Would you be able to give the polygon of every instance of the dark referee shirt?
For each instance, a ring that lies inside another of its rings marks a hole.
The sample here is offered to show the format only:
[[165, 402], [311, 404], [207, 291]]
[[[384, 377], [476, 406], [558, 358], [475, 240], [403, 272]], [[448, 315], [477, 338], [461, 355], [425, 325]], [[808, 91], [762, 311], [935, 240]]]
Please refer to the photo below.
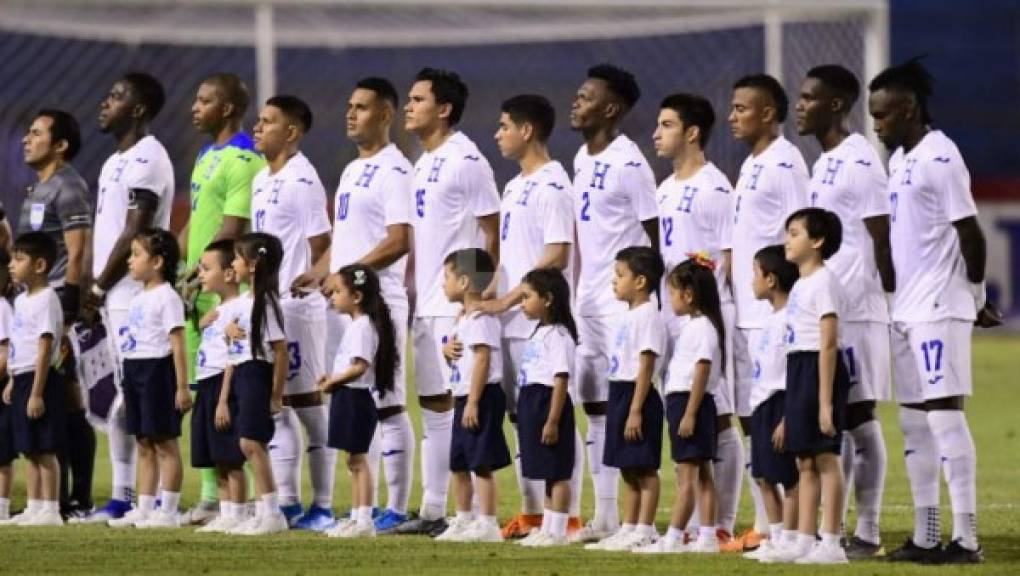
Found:
[[92, 226], [92, 209], [86, 182], [70, 164], [65, 164], [46, 181], [30, 186], [22, 207], [17, 230], [18, 235], [29, 232], [42, 232], [52, 237], [58, 246], [58, 257], [49, 274], [49, 282], [52, 287], [63, 286], [68, 260], [68, 255], [63, 235], [65, 231], [88, 227]]

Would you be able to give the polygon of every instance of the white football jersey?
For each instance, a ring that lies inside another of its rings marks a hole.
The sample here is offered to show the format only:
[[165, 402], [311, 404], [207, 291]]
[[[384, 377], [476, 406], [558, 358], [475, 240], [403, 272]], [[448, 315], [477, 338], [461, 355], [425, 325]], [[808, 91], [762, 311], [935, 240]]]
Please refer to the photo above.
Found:
[[130, 302], [127, 325], [121, 327], [121, 356], [126, 359], [163, 358], [171, 354], [170, 332], [184, 326], [184, 305], [180, 296], [169, 283], [165, 282], [151, 289], [142, 289]]
[[767, 301], [755, 299], [753, 292], [753, 259], [758, 250], [770, 245], [783, 244], [785, 237], [785, 220], [791, 213], [807, 205], [808, 171], [801, 152], [781, 134], [767, 149], [757, 156], [749, 156], [742, 165], [735, 190], [736, 196], [733, 211], [732, 236], [728, 247], [732, 248], [732, 287], [736, 310], [736, 327], [746, 329], [760, 327], [771, 310]]
[[[331, 248], [330, 271], [335, 272], [341, 267], [357, 262], [386, 238], [388, 226], [409, 224], [412, 199], [412, 166], [395, 145], [390, 144], [371, 157], [354, 159], [343, 171], [334, 200], [334, 224]], [[387, 303], [402, 302], [406, 305], [407, 297], [404, 281], [407, 257], [405, 256], [378, 272], [382, 291]]]
[[890, 159], [889, 189], [891, 208], [891, 238], [893, 260], [896, 274], [896, 292], [892, 307], [892, 320], [908, 322], [926, 322], [947, 319], [975, 320], [976, 312], [954, 222], [976, 215], [977, 209], [970, 190], [970, 175], [955, 144], [940, 131], [930, 131], [908, 154], [899, 148]]
[[[503, 296], [518, 285], [525, 274], [533, 269], [542, 256], [547, 244], [572, 244], [574, 239], [573, 205], [570, 190], [571, 183], [566, 172], [558, 162], [551, 161], [529, 176], [518, 175], [506, 185], [500, 207], [500, 251], [498, 295]], [[531, 335], [538, 323], [525, 317], [519, 306], [515, 306], [502, 316], [505, 337], [526, 339]], [[572, 267], [569, 263], [563, 274], [569, 283], [572, 279]], [[568, 256], [568, 263], [573, 259]]]
[[[822, 266], [809, 276], [800, 278], [794, 285], [789, 295], [786, 311], [787, 335], [787, 348], [789, 352], [820, 350], [820, 324], [823, 317], [829, 315], [836, 315], [838, 322], [843, 322], [845, 302], [840, 281], [828, 267]], [[841, 336], [842, 330], [837, 331], [837, 344], [843, 349]]]
[[314, 167], [303, 153], [297, 152], [277, 174], [270, 174], [268, 165], [255, 176], [252, 184], [251, 217], [252, 231], [269, 233], [279, 238], [283, 246], [283, 256], [279, 273], [279, 290], [282, 297], [290, 294], [290, 288], [295, 278], [309, 270], [314, 265], [308, 239], [330, 232], [331, 228], [328, 216], [325, 190]]
[[[151, 225], [168, 230], [175, 189], [173, 166], [163, 145], [153, 135], [147, 135], [127, 150], [114, 152], [105, 162], [100, 172], [96, 202], [96, 215], [94, 223], [92, 274], [97, 279], [106, 266], [115, 244], [126, 225], [127, 212], [135, 206], [132, 189], [146, 189], [158, 197], [157, 208]], [[130, 300], [141, 288], [141, 284], [126, 275], [107, 292], [106, 305], [117, 309], [126, 309]]]
[[442, 264], [447, 255], [459, 249], [482, 247], [477, 218], [499, 213], [499, 198], [491, 166], [472, 141], [461, 132], [455, 132], [441, 145], [433, 151], [423, 153], [414, 166], [414, 195], [411, 219], [414, 227], [416, 306], [415, 317], [455, 317], [460, 307], [448, 301], [442, 289], [443, 277]]
[[625, 135], [619, 135], [606, 149], [595, 155], [589, 154], [586, 144], [581, 146], [574, 160], [574, 210], [580, 258], [580, 270], [575, 300], [576, 313], [583, 316], [608, 316], [625, 312], [627, 303], [617, 300], [613, 294], [611, 285], [615, 256], [622, 249], [633, 246], [649, 246], [649, 240], [642, 226], [643, 222], [657, 217], [654, 175], [639, 147]]
[[53, 340], [51, 351], [50, 365], [56, 365], [60, 358], [60, 344], [63, 333], [63, 315], [59, 298], [51, 287], [47, 287], [34, 294], [24, 292], [16, 297], [13, 308], [14, 312], [8, 348], [8, 370], [14, 375], [35, 371], [39, 347], [39, 341], [42, 336], [48, 334], [52, 336]]
[[842, 224], [842, 240], [840, 250], [825, 263], [842, 282], [846, 299], [846, 321], [888, 322], [888, 309], [874, 257], [874, 243], [864, 224], [866, 218], [889, 215], [889, 203], [887, 178], [880, 158], [872, 146], [862, 135], [854, 133], [850, 135], [837, 147], [821, 155], [814, 165], [809, 188], [809, 204], [837, 213]]
[[725, 239], [731, 237], [733, 190], [725, 176], [713, 163], [707, 163], [693, 176], [685, 180], [677, 180], [672, 174], [660, 184], [657, 193], [657, 200], [660, 230], [659, 242], [667, 276], [675, 266], [688, 259], [687, 254], [705, 251], [717, 263], [716, 278], [722, 301], [732, 299], [725, 283], [725, 270], [722, 264], [722, 251]]

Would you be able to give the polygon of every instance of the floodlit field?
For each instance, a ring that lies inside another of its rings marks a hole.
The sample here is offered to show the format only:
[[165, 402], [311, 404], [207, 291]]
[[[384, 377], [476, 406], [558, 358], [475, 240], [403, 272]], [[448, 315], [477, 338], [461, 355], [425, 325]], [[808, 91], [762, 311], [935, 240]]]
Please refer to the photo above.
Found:
[[[39, 573], [146, 573], [315, 574], [324, 573], [460, 574], [464, 573], [551, 574], [623, 573], [632, 574], [811, 574], [817, 567], [761, 565], [729, 555], [704, 557], [691, 556], [645, 557], [623, 553], [587, 552], [578, 547], [536, 551], [507, 544], [475, 545], [435, 542], [423, 537], [381, 537], [369, 540], [341, 541], [310, 533], [292, 532], [284, 535], [255, 538], [201, 535], [190, 529], [163, 531], [113, 530], [107, 528], [72, 526], [61, 528], [0, 528], [0, 572], [16, 574]], [[987, 563], [974, 567], [928, 567], [861, 562], [845, 567], [825, 567], [824, 574], [947, 574], [954, 570], [969, 574], [1020, 574], [1020, 338], [990, 335], [974, 340], [975, 397], [966, 406], [978, 451], [978, 488], [979, 528]], [[900, 545], [912, 527], [912, 508], [902, 457], [902, 441], [892, 404], [880, 408], [890, 456], [882, 522], [884, 543], [890, 548]], [[500, 472], [500, 517], [510, 517], [519, 507], [511, 469]], [[96, 470], [95, 495], [101, 503], [109, 493], [110, 468], [102, 435]], [[673, 495], [673, 470], [663, 469], [663, 491], [658, 524], [663, 531]], [[340, 463], [335, 503], [339, 511], [349, 505], [349, 484]], [[186, 471], [183, 505], [189, 506], [198, 495], [199, 474]], [[738, 520], [738, 529], [751, 521], [750, 500], [745, 491]], [[943, 535], [948, 539], [951, 513], [943, 488]], [[16, 480], [13, 508], [20, 509], [24, 503], [23, 485]], [[586, 484], [585, 513], [591, 510], [590, 484]], [[420, 501], [417, 477], [412, 509]], [[311, 494], [306, 476], [304, 491], [306, 503]]]

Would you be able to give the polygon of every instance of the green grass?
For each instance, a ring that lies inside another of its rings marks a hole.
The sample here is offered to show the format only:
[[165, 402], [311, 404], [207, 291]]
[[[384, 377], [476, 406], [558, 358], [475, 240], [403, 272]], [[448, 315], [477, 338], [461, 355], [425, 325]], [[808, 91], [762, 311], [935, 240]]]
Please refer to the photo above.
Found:
[[[812, 574], [813, 568], [794, 566], [762, 566], [733, 556], [644, 558], [635, 555], [586, 552], [577, 547], [552, 550], [530, 550], [510, 545], [465, 545], [437, 543], [423, 537], [383, 537], [372, 540], [340, 541], [313, 534], [294, 532], [274, 537], [250, 538], [201, 535], [187, 529], [154, 532], [118, 531], [100, 527], [71, 526], [57, 529], [4, 528], [0, 533], [0, 573], [138, 573], [321, 574], [351, 571], [361, 573], [477, 573], [550, 574], [617, 573], [642, 574], [711, 573], [742, 574]], [[906, 566], [864, 562], [845, 567], [825, 569], [827, 574], [947, 574], [958, 571], [968, 574], [1020, 574], [1020, 418], [1016, 415], [1020, 407], [1020, 338], [998, 336], [976, 338], [974, 350], [975, 396], [966, 406], [978, 451], [978, 486], [979, 528], [987, 559], [985, 565], [965, 568]], [[902, 458], [902, 437], [897, 426], [894, 405], [884, 405], [880, 410], [890, 455], [882, 523], [886, 546], [898, 546], [912, 528], [911, 500]], [[501, 516], [507, 517], [519, 509], [512, 471], [499, 472]], [[95, 495], [101, 502], [109, 492], [110, 469], [103, 436], [96, 467]], [[658, 519], [662, 529], [673, 497], [671, 469], [662, 469], [664, 490]], [[340, 463], [336, 491], [336, 508], [345, 509], [349, 503], [349, 482]], [[188, 469], [185, 480], [185, 505], [194, 501], [198, 493], [199, 475]], [[749, 497], [744, 493], [737, 526], [745, 526], [751, 518]], [[951, 515], [943, 488], [943, 531], [947, 538]], [[23, 486], [16, 481], [14, 507], [23, 505]], [[591, 487], [585, 484], [585, 515], [591, 511]], [[411, 502], [413, 508], [419, 503], [418, 479]], [[306, 476], [304, 492], [306, 503], [310, 494]]]

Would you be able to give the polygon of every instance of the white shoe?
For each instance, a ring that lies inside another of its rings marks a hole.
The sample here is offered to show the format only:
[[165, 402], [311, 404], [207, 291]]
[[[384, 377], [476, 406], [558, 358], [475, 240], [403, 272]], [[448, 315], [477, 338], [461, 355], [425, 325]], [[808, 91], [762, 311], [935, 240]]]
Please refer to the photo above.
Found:
[[605, 550], [607, 546], [611, 545], [615, 540], [623, 537], [633, 531], [633, 528], [626, 528], [620, 527], [619, 529], [596, 542], [590, 543], [584, 546], [584, 550]]
[[213, 502], [201, 501], [189, 510], [181, 514], [180, 523], [182, 526], [193, 525], [206, 525], [220, 516], [219, 511], [219, 503]]
[[197, 529], [196, 532], [203, 533], [225, 533], [232, 529], [247, 519], [224, 515], [218, 515], [217, 517]]
[[357, 522], [353, 522], [348, 525], [344, 531], [339, 537], [344, 538], [354, 538], [375, 537], [376, 535], [375, 527], [373, 522], [369, 522], [368, 524], [362, 524]]
[[41, 510], [31, 510], [26, 509], [18, 514], [10, 517], [4, 520], [0, 521], [0, 526], [16, 526], [21, 525], [21, 523], [29, 521], [33, 516], [41, 512]]
[[848, 564], [848, 559], [842, 546], [822, 543], [818, 542], [808, 553], [793, 561], [797, 564]]
[[689, 546], [687, 548], [686, 552], [708, 554], [715, 554], [720, 552], [719, 543], [718, 538], [714, 535], [710, 538], [705, 539], [699, 538]]
[[340, 518], [335, 523], [335, 524], [324, 532], [327, 537], [345, 537], [345, 533], [356, 524], [356, 521], [349, 518]]
[[176, 512], [170, 513], [161, 509], [157, 509], [149, 514], [146, 519], [136, 524], [136, 527], [140, 529], [181, 528], [181, 522], [179, 516]]
[[287, 520], [282, 512], [277, 512], [262, 516], [257, 516], [251, 526], [241, 535], [252, 536], [257, 536], [273, 534], [287, 531], [289, 527]]
[[134, 527], [139, 523], [147, 519], [150, 513], [144, 511], [139, 508], [134, 508], [118, 519], [111, 519], [106, 523], [113, 528], [121, 528]]
[[230, 529], [229, 529], [224, 532], [229, 535], [247, 535], [258, 523], [260, 517], [254, 516], [247, 516], [247, 517]]
[[766, 539], [761, 541], [759, 547], [750, 551], [742, 553], [743, 558], [751, 560], [760, 560], [765, 556], [769, 554], [774, 550], [775, 546], [773, 546], [771, 539]]
[[615, 534], [619, 529], [619, 527], [609, 528], [595, 525], [593, 521], [589, 521], [584, 527], [567, 537], [570, 543], [598, 543]]
[[770, 551], [761, 555], [759, 562], [768, 564], [775, 563], [791, 563], [810, 552], [810, 548], [806, 549], [795, 543], [787, 544], [774, 545]]
[[469, 525], [463, 534], [464, 541], [469, 542], [476, 542], [499, 543], [504, 541], [500, 528], [497, 524], [493, 524], [479, 518]]
[[530, 547], [534, 541], [538, 540], [543, 533], [541, 529], [537, 528], [533, 528], [529, 531], [528, 535], [521, 539], [512, 542], [516, 545], [527, 547]]
[[27, 527], [54, 526], [63, 526], [64, 522], [59, 512], [53, 512], [39, 511], [26, 519], [18, 523], [18, 526]]
[[474, 520], [465, 520], [454, 516], [448, 523], [447, 529], [434, 539], [438, 541], [464, 542], [464, 535]]
[[658, 539], [657, 535], [644, 534], [637, 530], [631, 530], [628, 533], [603, 547], [602, 549], [606, 551], [630, 551], [635, 548], [647, 546], [655, 543]]
[[556, 535], [544, 532], [539, 532], [535, 540], [525, 546], [538, 548], [553, 547], [566, 546], [570, 543], [565, 535]]
[[682, 539], [669, 539], [662, 537], [653, 543], [646, 545], [632, 548], [631, 552], [639, 554], [674, 554], [688, 552], [688, 547], [684, 545]]

